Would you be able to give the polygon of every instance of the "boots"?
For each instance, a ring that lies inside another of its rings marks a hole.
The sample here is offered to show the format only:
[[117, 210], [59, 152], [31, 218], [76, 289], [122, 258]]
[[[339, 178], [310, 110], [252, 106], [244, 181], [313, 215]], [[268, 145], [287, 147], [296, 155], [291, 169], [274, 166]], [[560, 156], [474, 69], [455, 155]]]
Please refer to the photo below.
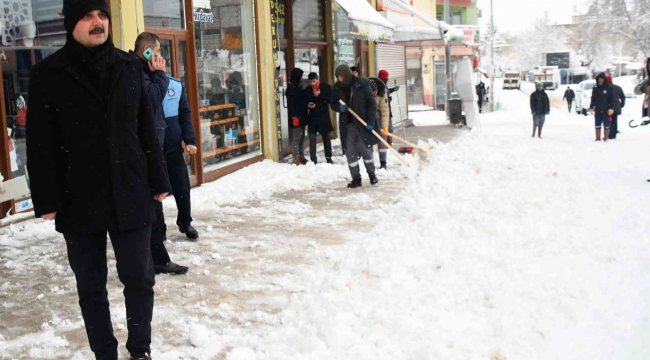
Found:
[[369, 177], [371, 185], [373, 185], [373, 186], [379, 183], [379, 181], [375, 173], [371, 173], [370, 175], [369, 173]]
[[596, 128], [596, 141], [601, 141], [601, 130], [600, 128]]
[[292, 165], [297, 165], [297, 166], [301, 165], [301, 163], [299, 155], [293, 155]]
[[299, 160], [301, 164], [301, 165], [305, 165], [309, 162], [308, 161], [305, 157], [304, 154], [300, 154], [299, 156]]
[[380, 169], [388, 170], [387, 169], [387, 163], [385, 161], [381, 161], [380, 164]]
[[330, 164], [334, 164], [333, 160], [331, 158], [327, 158], [327, 163]]
[[191, 240], [196, 240], [199, 238], [199, 234], [197, 230], [190, 225], [186, 228], [180, 228], [179, 226], [179, 231], [183, 234], [185, 234], [188, 239]]
[[155, 273], [159, 274], [182, 275], [188, 272], [188, 267], [179, 265], [172, 262], [167, 263], [169, 264], [163, 265], [154, 265]]
[[610, 129], [605, 129], [604, 134], [603, 141], [607, 142], [609, 138], [610, 133]]
[[361, 176], [360, 176], [352, 178], [354, 179], [346, 186], [351, 189], [357, 188], [362, 186]]

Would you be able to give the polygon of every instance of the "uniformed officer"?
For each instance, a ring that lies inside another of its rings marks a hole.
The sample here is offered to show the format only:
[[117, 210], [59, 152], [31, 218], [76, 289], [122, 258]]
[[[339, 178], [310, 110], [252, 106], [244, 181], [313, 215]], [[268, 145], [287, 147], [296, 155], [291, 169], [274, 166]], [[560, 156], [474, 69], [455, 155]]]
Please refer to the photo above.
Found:
[[[169, 128], [165, 113], [166, 107], [165, 103], [172, 104], [177, 92], [179, 99], [183, 88], [174, 84], [181, 84], [176, 80], [172, 80], [165, 74], [166, 64], [160, 53], [160, 41], [157, 35], [145, 32], [137, 37], [135, 45], [135, 53], [144, 63], [144, 80], [155, 114], [156, 127], [161, 147], [164, 149], [168, 172], [173, 191], [178, 203], [178, 197], [175, 186], [181, 176], [185, 176], [187, 183], [187, 199], [189, 203], [189, 179], [186, 167], [181, 170], [182, 174], [176, 174], [177, 169], [170, 166], [168, 149], [169, 137], [174, 137], [174, 133]], [[162, 203], [157, 203], [156, 208], [156, 222], [152, 225], [151, 250], [156, 273], [183, 274], [187, 272], [188, 268], [172, 262], [164, 244], [166, 237], [166, 225], [164, 219]], [[175, 114], [179, 114], [178, 107]], [[189, 105], [186, 110], [189, 114]], [[183, 155], [181, 150], [181, 159]], [[192, 131], [192, 139], [194, 135]]]

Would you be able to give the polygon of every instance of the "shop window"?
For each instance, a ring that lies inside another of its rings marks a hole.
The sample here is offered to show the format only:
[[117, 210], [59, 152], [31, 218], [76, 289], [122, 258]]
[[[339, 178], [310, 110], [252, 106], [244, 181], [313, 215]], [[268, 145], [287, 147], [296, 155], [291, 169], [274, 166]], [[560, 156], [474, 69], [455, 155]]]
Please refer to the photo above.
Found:
[[357, 51], [356, 40], [350, 33], [350, 31], [352, 24], [344, 10], [333, 1], [333, 5], [332, 16], [334, 20], [335, 33], [334, 60], [334, 67], [335, 67], [341, 64], [346, 64], [350, 66], [353, 66], [357, 64]]
[[[168, 28], [177, 29], [185, 29], [186, 26], [184, 0], [143, 0], [145, 26], [148, 27]], [[195, 3], [204, 2], [202, 1], [195, 1]]]
[[[11, 177], [28, 176], [26, 169], [26, 150], [25, 135], [26, 117], [29, 106], [28, 94], [30, 81], [30, 72], [33, 66], [59, 49], [65, 44], [66, 38], [63, 22], [63, 18], [60, 14], [62, 10], [63, 0], [3, 0], [1, 4], [3, 17], [0, 23], [0, 58], [2, 62], [2, 81], [3, 85], [6, 116], [3, 120], [9, 135], [8, 144], [9, 154], [1, 154], [9, 157]], [[19, 211], [28, 210], [31, 206], [29, 201], [20, 201], [15, 205]], [[7, 178], [7, 174], [2, 174]]]
[[210, 172], [230, 163], [261, 154], [260, 124], [258, 104], [256, 60], [254, 26], [254, 0], [211, 0], [210, 9], [203, 9], [205, 21], [195, 21], [198, 79], [200, 104], [202, 160], [204, 172]]

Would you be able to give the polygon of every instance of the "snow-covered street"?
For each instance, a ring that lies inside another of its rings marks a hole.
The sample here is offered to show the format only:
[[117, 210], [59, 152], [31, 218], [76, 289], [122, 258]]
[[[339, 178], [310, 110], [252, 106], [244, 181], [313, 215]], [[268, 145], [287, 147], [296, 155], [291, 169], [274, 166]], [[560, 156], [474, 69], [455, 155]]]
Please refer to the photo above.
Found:
[[[313, 359], [398, 360], [452, 359], [521, 360], [569, 359], [574, 360], [647, 359], [650, 336], [650, 183], [650, 128], [629, 129], [627, 122], [640, 117], [641, 99], [628, 99], [616, 141], [594, 143], [593, 118], [569, 113], [564, 105], [552, 109], [541, 139], [531, 138], [532, 124], [527, 94], [514, 90], [497, 92], [504, 110], [482, 116], [481, 126], [432, 151], [425, 163], [412, 156], [413, 169], [400, 168], [393, 156], [390, 171], [379, 173], [380, 185], [371, 188], [364, 173], [364, 187], [357, 191], [344, 188], [350, 175], [342, 157], [335, 159], [337, 165], [293, 166], [265, 161], [192, 191], [195, 225], [202, 235], [197, 243], [185, 241], [176, 230], [174, 200], [165, 201], [170, 255], [174, 261], [191, 267], [188, 276], [157, 276], [152, 359], [301, 360]], [[30, 221], [5, 228], [0, 240], [0, 359], [92, 359], [78, 305], [74, 277], [68, 266], [64, 241], [51, 223]], [[124, 302], [110, 249], [109, 288], [114, 328], [124, 357], [126, 334]], [[549, 97], [562, 99], [561, 91], [549, 92]]]

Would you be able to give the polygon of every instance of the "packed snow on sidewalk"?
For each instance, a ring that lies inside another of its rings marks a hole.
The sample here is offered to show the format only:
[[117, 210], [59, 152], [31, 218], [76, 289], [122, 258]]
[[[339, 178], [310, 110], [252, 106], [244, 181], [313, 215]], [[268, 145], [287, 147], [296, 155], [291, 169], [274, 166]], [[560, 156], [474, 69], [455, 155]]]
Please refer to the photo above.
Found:
[[[223, 359], [229, 360], [294, 359], [463, 359], [603, 359], [647, 359], [647, 343], [650, 338], [650, 223], [646, 212], [650, 199], [650, 165], [645, 155], [650, 151], [650, 128], [623, 129], [617, 141], [594, 143], [593, 119], [554, 109], [547, 120], [542, 139], [530, 138], [532, 123], [525, 94], [516, 91], [501, 95], [509, 110], [482, 116], [481, 126], [447, 145], [438, 145], [415, 176], [403, 176], [396, 170], [384, 175], [379, 187], [345, 192], [350, 203], [331, 201], [332, 210], [348, 208], [362, 199], [359, 213], [349, 221], [372, 222], [371, 230], [361, 233], [335, 225], [322, 225], [322, 234], [335, 233], [341, 241], [335, 244], [302, 244], [300, 237], [271, 250], [280, 252], [305, 245], [303, 255], [311, 260], [297, 266], [297, 272], [268, 274], [268, 287], [251, 287], [248, 275], [237, 280], [264, 304], [273, 303], [273, 311], [261, 310], [238, 314], [238, 302], [204, 301], [195, 305], [173, 306], [157, 299], [154, 317], [153, 359]], [[344, 187], [348, 172], [344, 165], [295, 167], [264, 162], [193, 192], [196, 207], [220, 215], [220, 206], [260, 204], [243, 211], [259, 212], [260, 220], [281, 228], [284, 220], [275, 219], [269, 192], [302, 189], [313, 191]], [[77, 314], [49, 322], [18, 339], [5, 336], [13, 325], [3, 321], [0, 327], [0, 358], [51, 358], [66, 351], [66, 329], [81, 326]], [[30, 266], [21, 241], [54, 236], [52, 226], [42, 222], [0, 237], [0, 272], [21, 271]], [[175, 324], [173, 339], [159, 327], [163, 317]], [[310, 210], [308, 204], [295, 204], [296, 215]], [[172, 278], [163, 276], [156, 286], [168, 288]], [[74, 286], [65, 293], [69, 302], [76, 302]], [[232, 266], [217, 253], [213, 258], [221, 266]], [[11, 299], [1, 298], [5, 311], [11, 311]], [[81, 359], [85, 351], [70, 352], [70, 358]], [[191, 289], [199, 274], [185, 281]], [[374, 209], [367, 209], [374, 199], [378, 200]], [[1, 292], [15, 285], [4, 284]], [[64, 261], [50, 266], [68, 266]], [[263, 260], [255, 255], [250, 262]]]

